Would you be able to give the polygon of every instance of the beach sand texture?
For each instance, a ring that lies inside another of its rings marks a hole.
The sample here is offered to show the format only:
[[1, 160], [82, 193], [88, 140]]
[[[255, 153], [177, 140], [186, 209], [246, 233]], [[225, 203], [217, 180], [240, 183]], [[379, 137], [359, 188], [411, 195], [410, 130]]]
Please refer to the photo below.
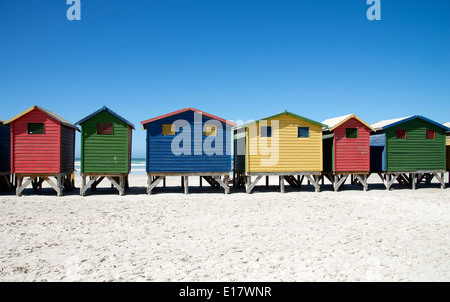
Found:
[[[157, 189], [152, 196], [145, 195], [146, 175], [131, 175], [130, 190], [122, 197], [105, 182], [95, 193], [88, 190], [86, 197], [79, 197], [78, 189], [58, 198], [53, 190], [47, 188], [36, 194], [30, 189], [24, 190], [24, 197], [16, 198], [13, 192], [0, 194], [0, 281], [450, 281], [450, 189], [440, 189], [436, 183], [428, 187], [420, 186], [416, 192], [401, 185], [388, 192], [381, 185], [369, 188], [368, 192], [351, 187], [340, 192], [332, 192], [330, 187], [316, 194], [311, 187], [300, 192], [286, 188], [287, 194], [280, 194], [274, 179], [272, 188], [265, 189], [264, 182], [249, 195], [235, 189], [227, 196], [220, 190], [212, 190], [204, 184], [204, 188], [191, 188], [189, 195], [184, 195], [180, 188]], [[180, 178], [168, 178], [168, 186], [180, 186]], [[79, 188], [80, 180], [78, 176], [75, 185]], [[190, 184], [197, 186], [194, 177]]]

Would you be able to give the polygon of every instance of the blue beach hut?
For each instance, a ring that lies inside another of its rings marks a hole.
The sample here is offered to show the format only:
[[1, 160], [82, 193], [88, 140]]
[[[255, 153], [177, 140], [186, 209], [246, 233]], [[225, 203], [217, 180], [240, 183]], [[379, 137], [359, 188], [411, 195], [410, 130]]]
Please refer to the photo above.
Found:
[[188, 194], [188, 176], [198, 176], [204, 179], [213, 187], [223, 187], [226, 193], [229, 193], [228, 179], [231, 168], [231, 129], [235, 124], [224, 119], [194, 108], [187, 108], [176, 111], [140, 122], [146, 132], [146, 169], [148, 177], [148, 184], [147, 193], [151, 194], [152, 190], [167, 176], [181, 176], [184, 192]]

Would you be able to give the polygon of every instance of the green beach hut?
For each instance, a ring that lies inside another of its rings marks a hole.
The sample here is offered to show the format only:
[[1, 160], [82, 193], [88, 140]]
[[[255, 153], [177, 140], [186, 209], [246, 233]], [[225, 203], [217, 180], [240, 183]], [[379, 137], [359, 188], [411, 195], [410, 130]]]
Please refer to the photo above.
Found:
[[[101, 181], [106, 177], [118, 190], [120, 195], [124, 195], [124, 191], [128, 186], [128, 178], [131, 168], [132, 130], [135, 129], [134, 125], [105, 106], [77, 122], [76, 125], [81, 125], [81, 169], [80, 174], [82, 178], [82, 186], [80, 189], [80, 195], [84, 196], [86, 191], [90, 186], [93, 191]], [[86, 177], [90, 177], [90, 180], [86, 183]]]
[[371, 154], [370, 155], [372, 173], [378, 173], [384, 182], [388, 190], [395, 180], [401, 183], [410, 184], [414, 190], [417, 183], [423, 181], [430, 183], [434, 176], [441, 184], [444, 188], [443, 176], [446, 169], [446, 132], [450, 130], [449, 128], [445, 126], [420, 115], [415, 115], [407, 117], [396, 119], [381, 121], [371, 125], [376, 131], [376, 133], [372, 133], [370, 139]]

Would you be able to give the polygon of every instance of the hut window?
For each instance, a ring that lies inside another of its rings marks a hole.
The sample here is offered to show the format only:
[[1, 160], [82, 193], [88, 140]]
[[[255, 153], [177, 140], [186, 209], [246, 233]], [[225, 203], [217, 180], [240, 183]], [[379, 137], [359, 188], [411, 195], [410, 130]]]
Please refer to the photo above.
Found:
[[431, 139], [431, 140], [435, 139], [435, 130], [426, 130], [426, 139]]
[[44, 134], [44, 123], [28, 123], [28, 134]]
[[397, 129], [396, 132], [396, 138], [399, 139], [406, 139], [406, 130], [402, 129]]
[[97, 134], [100, 135], [112, 135], [113, 133], [113, 126], [112, 124], [108, 124], [98, 123], [97, 126]]
[[162, 134], [165, 135], [175, 135], [175, 133], [176, 132], [172, 131], [172, 124], [163, 124], [162, 127]]
[[309, 128], [307, 127], [298, 127], [298, 137], [301, 138], [308, 138], [309, 136]]
[[358, 138], [358, 129], [356, 128], [346, 128], [346, 138]]
[[204, 128], [204, 136], [217, 136], [216, 128], [215, 126], [205, 125]]
[[261, 136], [262, 137], [272, 137], [272, 129], [269, 125], [268, 127], [261, 126], [260, 130]]

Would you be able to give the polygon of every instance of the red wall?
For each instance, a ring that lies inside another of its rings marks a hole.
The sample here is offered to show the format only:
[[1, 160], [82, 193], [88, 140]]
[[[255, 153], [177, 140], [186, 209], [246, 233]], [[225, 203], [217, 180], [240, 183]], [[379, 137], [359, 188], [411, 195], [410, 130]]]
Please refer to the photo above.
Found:
[[[346, 122], [334, 130], [334, 137], [335, 143], [334, 145], [335, 171], [344, 172], [370, 171], [370, 130], [363, 124], [353, 117]], [[358, 138], [346, 138], [346, 128], [358, 128]]]
[[61, 168], [61, 172], [74, 172], [75, 152], [75, 129], [65, 126], [61, 125], [61, 160], [60, 164]]
[[[61, 124], [38, 109], [34, 110], [17, 119], [11, 123], [11, 129], [12, 133], [11, 140], [11, 173], [60, 173], [60, 132]], [[28, 135], [28, 123], [44, 123], [45, 134], [40, 134]]]

